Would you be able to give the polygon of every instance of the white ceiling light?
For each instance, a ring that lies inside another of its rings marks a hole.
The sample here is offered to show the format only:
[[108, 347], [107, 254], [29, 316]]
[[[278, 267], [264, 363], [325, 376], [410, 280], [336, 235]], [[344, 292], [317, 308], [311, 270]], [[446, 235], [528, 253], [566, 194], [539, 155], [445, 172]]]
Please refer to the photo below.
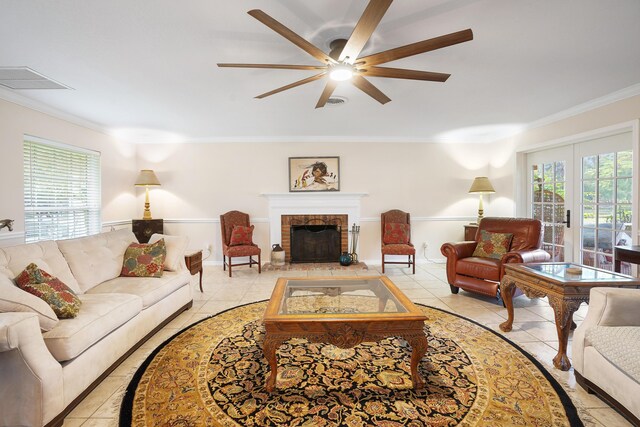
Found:
[[332, 80], [339, 81], [345, 81], [351, 79], [354, 73], [351, 65], [345, 63], [341, 63], [332, 67], [329, 76]]

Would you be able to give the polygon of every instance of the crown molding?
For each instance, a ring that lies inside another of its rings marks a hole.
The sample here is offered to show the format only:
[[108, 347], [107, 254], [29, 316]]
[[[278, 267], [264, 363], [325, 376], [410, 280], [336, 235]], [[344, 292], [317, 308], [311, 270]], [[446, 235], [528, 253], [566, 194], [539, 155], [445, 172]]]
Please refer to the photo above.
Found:
[[578, 105], [532, 122], [526, 125], [524, 131], [545, 126], [595, 109], [635, 96], [640, 95], [640, 83], [628, 87]]
[[0, 86], [0, 99], [37, 111], [82, 127], [86, 128], [108, 135], [110, 134], [105, 128], [91, 121], [82, 118], [75, 115], [64, 112], [56, 108], [39, 101], [29, 98], [14, 91]]

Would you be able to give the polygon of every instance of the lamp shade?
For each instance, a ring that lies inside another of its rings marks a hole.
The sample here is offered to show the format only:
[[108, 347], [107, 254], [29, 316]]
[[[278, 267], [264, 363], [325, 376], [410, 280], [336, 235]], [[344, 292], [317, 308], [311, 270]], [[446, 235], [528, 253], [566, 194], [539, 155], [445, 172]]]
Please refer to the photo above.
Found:
[[135, 185], [138, 186], [159, 186], [161, 185], [158, 179], [153, 170], [141, 170], [136, 180]]
[[471, 187], [467, 193], [496, 193], [492, 185], [487, 177], [476, 177], [473, 182]]

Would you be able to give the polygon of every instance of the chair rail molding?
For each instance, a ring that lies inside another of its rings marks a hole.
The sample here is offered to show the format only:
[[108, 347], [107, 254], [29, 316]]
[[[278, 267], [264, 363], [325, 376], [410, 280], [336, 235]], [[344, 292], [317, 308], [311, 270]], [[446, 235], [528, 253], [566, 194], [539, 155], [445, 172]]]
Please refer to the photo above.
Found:
[[361, 192], [355, 193], [351, 193], [327, 191], [328, 192], [286, 193], [261, 193], [260, 195], [268, 199], [268, 206], [270, 230], [270, 245], [277, 243], [281, 243], [281, 215], [312, 215], [335, 214], [347, 214], [348, 218], [348, 224], [360, 224], [361, 202], [362, 197], [368, 196], [368, 193]]

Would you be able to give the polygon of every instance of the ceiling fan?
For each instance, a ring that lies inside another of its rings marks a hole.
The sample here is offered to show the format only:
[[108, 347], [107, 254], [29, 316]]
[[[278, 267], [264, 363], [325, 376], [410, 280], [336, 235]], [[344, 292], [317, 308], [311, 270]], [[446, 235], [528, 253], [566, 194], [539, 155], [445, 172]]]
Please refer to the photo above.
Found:
[[312, 76], [259, 95], [255, 97], [261, 99], [283, 91], [327, 77], [327, 82], [315, 108], [324, 107], [339, 82], [349, 80], [358, 88], [382, 104], [391, 100], [364, 77], [379, 77], [444, 82], [449, 78], [451, 74], [404, 69], [383, 67], [378, 65], [426, 52], [469, 41], [473, 39], [472, 29], [468, 29], [429, 39], [366, 56], [359, 57], [362, 50], [391, 4], [393, 0], [370, 0], [348, 40], [338, 39], [331, 42], [330, 51], [329, 55], [262, 11], [257, 9], [249, 11], [248, 14], [264, 24], [324, 64], [322, 65], [255, 64], [223, 63], [216, 64], [220, 67], [257, 68], [301, 70], [316, 70], [320, 72]]

